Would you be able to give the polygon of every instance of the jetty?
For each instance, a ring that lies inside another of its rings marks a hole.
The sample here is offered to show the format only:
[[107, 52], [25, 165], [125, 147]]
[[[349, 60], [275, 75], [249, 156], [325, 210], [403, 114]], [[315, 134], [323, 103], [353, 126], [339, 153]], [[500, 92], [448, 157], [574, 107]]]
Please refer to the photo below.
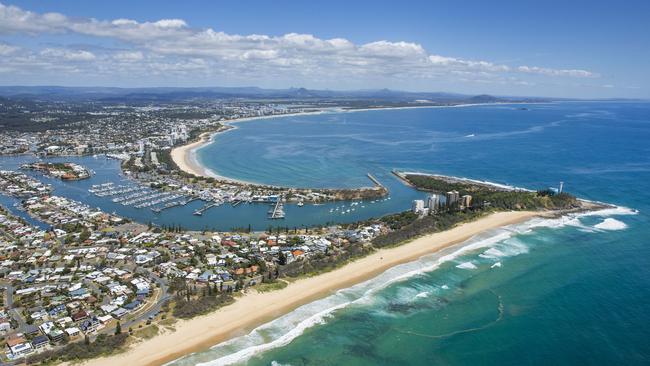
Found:
[[159, 213], [166, 209], [168, 209], [182, 205], [182, 202], [184, 201], [171, 201], [173, 202], [168, 202], [163, 205], [164, 206], [158, 207], [152, 207], [151, 210], [156, 213]]
[[198, 209], [193, 212], [194, 215], [200, 216], [207, 210], [211, 208], [219, 205], [220, 204], [215, 202], [211, 202]]
[[272, 219], [283, 219], [285, 218], [285, 214], [284, 209], [282, 202], [282, 197], [279, 197], [278, 199], [273, 206], [273, 209], [269, 211], [269, 218]]
[[191, 196], [191, 197], [187, 199], [180, 202], [180, 205], [184, 206], [191, 202], [192, 202], [199, 199], [197, 196]]
[[375, 185], [384, 189], [386, 189], [386, 187], [376, 178], [370, 173], [367, 173], [367, 176]]
[[406, 180], [405, 174], [395, 169], [394, 169], [390, 172], [394, 175], [403, 183], [408, 186], [413, 188], [417, 188], [407, 179]]

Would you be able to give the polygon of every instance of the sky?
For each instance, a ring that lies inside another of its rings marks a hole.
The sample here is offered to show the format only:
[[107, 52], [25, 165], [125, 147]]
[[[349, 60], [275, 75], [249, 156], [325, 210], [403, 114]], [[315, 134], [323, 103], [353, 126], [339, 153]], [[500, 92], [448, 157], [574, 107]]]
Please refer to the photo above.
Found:
[[38, 85], [134, 87], [255, 86], [270, 88], [300, 87], [339, 90], [387, 88], [397, 90], [528, 96], [587, 98], [650, 98], [650, 1], [527, 1], [431, 1], [222, 1], [193, 0], [175, 1], [87, 1], [83, 0], [29, 1], [0, 0], [0, 85]]

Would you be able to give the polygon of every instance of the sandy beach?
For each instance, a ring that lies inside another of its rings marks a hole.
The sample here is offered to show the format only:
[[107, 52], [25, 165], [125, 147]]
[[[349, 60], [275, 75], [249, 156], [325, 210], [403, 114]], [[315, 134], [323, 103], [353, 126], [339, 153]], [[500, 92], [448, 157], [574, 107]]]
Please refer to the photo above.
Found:
[[210, 137], [210, 133], [204, 133], [200, 135], [199, 140], [179, 147], [173, 148], [171, 152], [171, 156], [173, 160], [179, 168], [182, 171], [199, 176], [210, 176], [204, 167], [202, 167], [191, 159], [191, 155], [195, 149], [199, 147], [208, 141]]
[[92, 360], [84, 364], [93, 366], [126, 365], [161, 365], [193, 352], [201, 351], [227, 339], [246, 334], [258, 326], [292, 311], [302, 305], [327, 296], [340, 289], [345, 288], [372, 278], [394, 266], [416, 260], [425, 255], [433, 253], [462, 242], [484, 231], [522, 222], [545, 213], [526, 211], [494, 213], [478, 220], [460, 225], [450, 230], [421, 237], [398, 247], [379, 250], [368, 256], [355, 261], [333, 271], [313, 277], [297, 280], [281, 290], [264, 293], [250, 291], [235, 302], [210, 314], [193, 319], [176, 323], [176, 332], [163, 334], [138, 344], [127, 352], [113, 356]]

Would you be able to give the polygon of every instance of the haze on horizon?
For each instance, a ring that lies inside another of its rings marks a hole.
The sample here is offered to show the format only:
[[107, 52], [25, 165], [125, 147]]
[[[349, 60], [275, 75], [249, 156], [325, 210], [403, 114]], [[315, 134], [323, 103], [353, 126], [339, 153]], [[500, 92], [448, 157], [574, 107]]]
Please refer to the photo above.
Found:
[[414, 1], [404, 6], [386, 2], [351, 2], [335, 1], [319, 4], [283, 1], [273, 2], [209, 3], [191, 0], [177, 3], [111, 1], [105, 3], [66, 1], [49, 2], [0, 0], [0, 85], [40, 85], [146, 87], [256, 86], [268, 88], [300, 87], [337, 90], [387, 88], [410, 91], [439, 91], [474, 94], [592, 98], [650, 98], [648, 65], [650, 61], [650, 2], [630, 1], [623, 4], [602, 1], [546, 2], [542, 5], [515, 1], [502, 1], [496, 4], [476, 0], [462, 3]]

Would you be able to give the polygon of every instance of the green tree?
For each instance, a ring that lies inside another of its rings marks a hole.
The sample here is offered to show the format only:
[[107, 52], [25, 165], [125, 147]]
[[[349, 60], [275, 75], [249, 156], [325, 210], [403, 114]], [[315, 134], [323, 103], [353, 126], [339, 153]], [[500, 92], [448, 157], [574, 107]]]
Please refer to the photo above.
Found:
[[90, 231], [86, 228], [84, 228], [80, 234], [79, 239], [80, 243], [82, 243], [86, 240], [88, 240], [91, 234]]

